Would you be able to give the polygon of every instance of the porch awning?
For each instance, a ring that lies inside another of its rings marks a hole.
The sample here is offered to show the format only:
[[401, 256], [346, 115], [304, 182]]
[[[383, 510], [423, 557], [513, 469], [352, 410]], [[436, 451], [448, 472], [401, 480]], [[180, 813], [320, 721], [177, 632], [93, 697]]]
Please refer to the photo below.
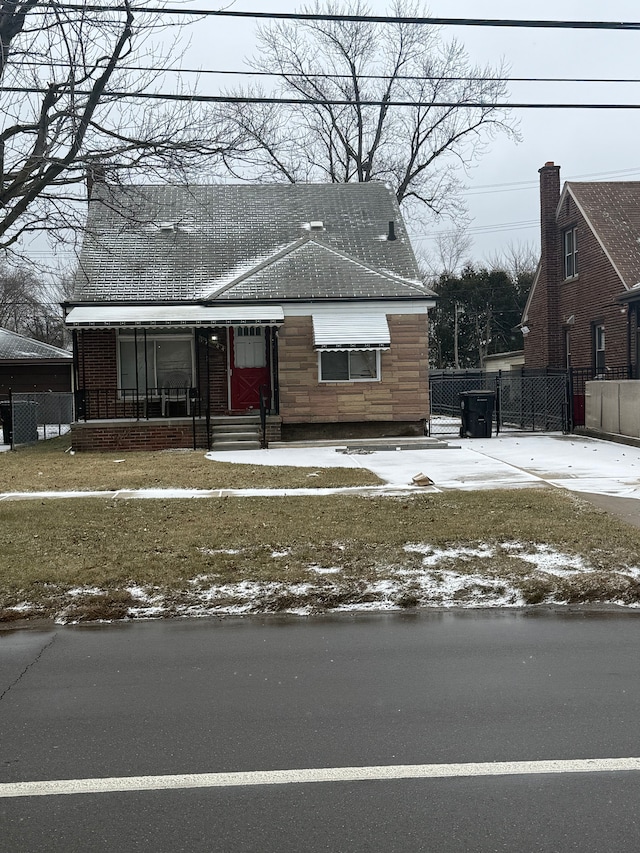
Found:
[[390, 345], [390, 334], [386, 314], [346, 314], [313, 314], [313, 321], [314, 345], [316, 349], [347, 350], [355, 350], [388, 349]]
[[196, 326], [247, 325], [275, 325], [282, 324], [284, 320], [284, 313], [281, 306], [268, 305], [216, 306], [192, 305], [150, 305], [146, 306], [80, 306], [72, 308], [65, 320], [66, 325], [75, 328], [114, 327], [139, 327], [143, 328], [164, 327]]

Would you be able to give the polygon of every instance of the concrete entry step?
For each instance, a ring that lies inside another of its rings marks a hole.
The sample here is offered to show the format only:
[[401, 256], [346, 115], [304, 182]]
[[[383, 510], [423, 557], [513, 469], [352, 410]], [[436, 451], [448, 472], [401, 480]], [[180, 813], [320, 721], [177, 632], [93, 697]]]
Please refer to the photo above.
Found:
[[260, 419], [258, 415], [231, 415], [227, 416], [212, 416], [210, 419], [210, 423], [214, 426], [227, 425], [252, 424], [259, 425]]
[[261, 449], [261, 428], [259, 416], [253, 415], [240, 415], [238, 416], [220, 416], [211, 418], [211, 435], [212, 445], [211, 449], [215, 451]]
[[215, 444], [222, 442], [229, 441], [243, 442], [246, 441], [260, 441], [260, 434], [259, 430], [245, 431], [238, 431], [214, 432], [212, 437]]
[[240, 441], [234, 440], [226, 440], [224, 441], [214, 441], [212, 445], [212, 451], [249, 450], [260, 449], [261, 445], [259, 440], [244, 440]]
[[213, 434], [225, 433], [246, 432], [260, 432], [260, 424], [252, 422], [248, 423], [242, 422], [244, 423], [214, 423], [211, 425]]

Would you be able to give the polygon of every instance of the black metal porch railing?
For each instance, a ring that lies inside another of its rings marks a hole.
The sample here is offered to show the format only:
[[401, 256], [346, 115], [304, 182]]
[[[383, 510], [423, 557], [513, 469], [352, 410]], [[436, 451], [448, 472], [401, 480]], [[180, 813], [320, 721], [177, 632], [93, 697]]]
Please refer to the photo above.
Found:
[[593, 367], [573, 367], [569, 370], [571, 410], [572, 415], [570, 427], [585, 426], [585, 382], [596, 380], [623, 380], [633, 378], [631, 368], [626, 365], [611, 367], [607, 367], [602, 374], [597, 374]]
[[269, 388], [265, 385], [261, 385], [259, 389], [259, 402], [260, 414], [261, 436], [261, 447], [266, 448], [268, 443], [267, 441], [266, 428], [268, 409], [267, 402], [269, 398]]
[[623, 365], [624, 366], [610, 367], [606, 368], [602, 374], [597, 374], [593, 367], [571, 367], [570, 372], [573, 393], [578, 394], [585, 394], [585, 382], [595, 380], [623, 380], [632, 378], [629, 366]]
[[182, 387], [178, 388], [112, 389], [99, 388], [80, 389], [75, 392], [75, 407], [77, 421], [124, 419], [135, 419], [139, 420], [155, 418], [188, 417], [201, 417], [204, 413], [201, 399], [196, 388]]

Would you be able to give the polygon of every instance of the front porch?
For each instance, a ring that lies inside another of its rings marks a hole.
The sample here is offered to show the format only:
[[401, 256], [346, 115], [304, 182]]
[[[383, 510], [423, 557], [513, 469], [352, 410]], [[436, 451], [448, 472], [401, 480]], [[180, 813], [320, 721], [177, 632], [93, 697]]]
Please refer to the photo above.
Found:
[[265, 447], [272, 441], [279, 441], [281, 437], [281, 417], [265, 414], [262, 419], [259, 414], [240, 416], [213, 416], [209, 417], [196, 415], [195, 408], [191, 417], [108, 418], [76, 421], [71, 426], [72, 448], [77, 451], [93, 451], [120, 452], [140, 450], [155, 451], [177, 449], [232, 450]]
[[[277, 328], [282, 319], [282, 309], [227, 307], [213, 311], [194, 306], [120, 307], [109, 310], [98, 307], [72, 309], [66, 321], [73, 329], [75, 382], [75, 423], [71, 431], [75, 449], [125, 449], [212, 448], [221, 434], [240, 432], [239, 440], [265, 446], [270, 436], [279, 437], [279, 417], [272, 418], [267, 427], [267, 418], [278, 414]], [[246, 417], [245, 429], [238, 429], [237, 416]], [[226, 426], [218, 427], [220, 417]]]

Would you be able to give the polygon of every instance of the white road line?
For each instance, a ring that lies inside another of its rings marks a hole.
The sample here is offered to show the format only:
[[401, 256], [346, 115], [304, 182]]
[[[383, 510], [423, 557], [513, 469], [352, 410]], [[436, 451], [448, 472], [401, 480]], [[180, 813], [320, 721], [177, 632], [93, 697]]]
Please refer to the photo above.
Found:
[[438, 779], [443, 778], [545, 774], [600, 773], [640, 771], [640, 757], [625, 758], [471, 763], [375, 766], [193, 774], [38, 781], [0, 784], [0, 798], [145, 791], [154, 790], [225, 787], [257, 786], [327, 782], [385, 781], [405, 779]]

